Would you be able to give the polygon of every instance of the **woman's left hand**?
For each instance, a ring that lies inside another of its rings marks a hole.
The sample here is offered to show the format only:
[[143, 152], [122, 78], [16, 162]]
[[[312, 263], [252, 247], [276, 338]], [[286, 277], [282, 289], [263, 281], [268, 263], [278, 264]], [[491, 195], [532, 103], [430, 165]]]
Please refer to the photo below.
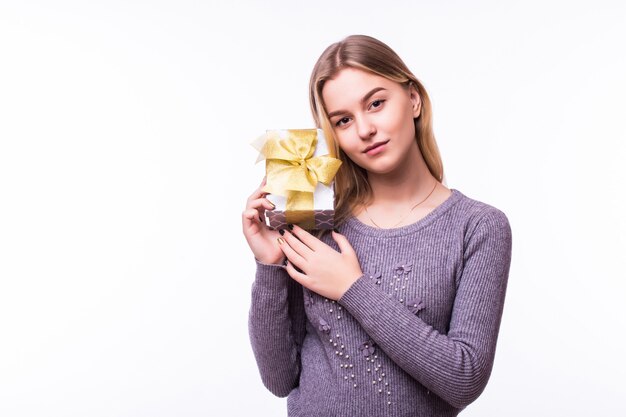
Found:
[[[332, 236], [337, 243], [341, 252], [338, 252], [328, 245], [295, 224], [291, 233], [287, 228], [282, 238], [284, 243], [279, 242], [279, 246], [287, 258], [288, 262], [286, 269], [291, 277], [308, 289], [320, 295], [333, 300], [338, 300], [363, 273], [355, 252], [345, 236], [333, 231]], [[295, 267], [299, 268], [303, 272], [298, 272]]]

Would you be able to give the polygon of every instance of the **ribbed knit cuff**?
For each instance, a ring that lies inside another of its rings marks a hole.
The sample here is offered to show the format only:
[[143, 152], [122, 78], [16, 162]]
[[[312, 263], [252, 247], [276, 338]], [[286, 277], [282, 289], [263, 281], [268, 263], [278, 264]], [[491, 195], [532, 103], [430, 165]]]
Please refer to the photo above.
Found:
[[255, 256], [255, 261], [258, 265], [271, 266], [285, 267], [286, 265], [286, 258], [282, 264], [274, 264], [266, 263], [259, 261]]
[[290, 278], [286, 270], [286, 266], [279, 264], [270, 264], [262, 262], [255, 258], [256, 268], [256, 282], [265, 288], [272, 289], [278, 289], [285, 286]]
[[343, 305], [354, 317], [362, 317], [372, 313], [372, 307], [376, 305], [376, 299], [386, 295], [380, 291], [380, 288], [376, 286], [373, 280], [367, 279], [363, 276], [356, 280], [337, 302]]

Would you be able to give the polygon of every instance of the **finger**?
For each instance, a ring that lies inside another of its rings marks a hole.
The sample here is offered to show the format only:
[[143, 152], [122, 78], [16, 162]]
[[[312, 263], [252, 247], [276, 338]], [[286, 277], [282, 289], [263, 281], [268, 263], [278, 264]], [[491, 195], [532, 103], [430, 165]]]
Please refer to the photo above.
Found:
[[259, 216], [259, 212], [255, 209], [248, 209], [243, 211], [242, 216], [244, 220], [244, 221], [249, 222], [261, 223], [265, 224], [264, 220]]
[[261, 196], [266, 196], [264, 195], [269, 194], [265, 191], [263, 191], [263, 187], [267, 184], [267, 176], [265, 176], [262, 181], [259, 187], [259, 191]]
[[297, 238], [309, 248], [314, 251], [316, 251], [323, 247], [323, 245], [329, 246], [308, 232], [304, 229], [294, 224], [292, 232]]
[[248, 201], [251, 201], [260, 198], [264, 197], [268, 194], [271, 194], [267, 192], [261, 190], [261, 188], [258, 188], [249, 196]]
[[257, 209], [258, 208], [264, 208], [268, 210], [272, 210], [276, 208], [275, 207], [273, 203], [268, 199], [263, 197], [255, 199], [249, 200], [246, 206], [246, 209], [253, 208]]
[[265, 224], [265, 210], [272, 210], [275, 208], [270, 201], [264, 198], [254, 200], [249, 200], [246, 205], [246, 211], [251, 209], [256, 210], [256, 216], [261, 222]]
[[256, 199], [260, 197], [263, 197], [269, 193], [266, 192], [261, 189], [266, 185], [266, 182], [267, 176], [265, 176], [262, 181], [258, 188], [252, 193], [248, 199], [248, 201], [250, 201]]
[[[280, 248], [288, 259], [290, 261], [296, 266], [302, 270], [304, 270], [304, 265], [306, 264], [306, 260], [290, 246], [290, 244], [285, 238], [286, 232], [282, 239], [284, 243], [278, 242]], [[295, 239], [293, 236], [290, 238]]]
[[336, 241], [341, 253], [354, 253], [354, 249], [345, 236], [333, 230], [332, 232], [332, 236], [335, 241]]
[[[303, 258], [306, 260], [308, 260], [313, 250], [301, 241], [289, 230], [285, 228], [285, 232], [283, 238], [288, 242], [292, 249], [296, 252]], [[296, 227], [294, 224], [294, 228]]]
[[305, 287], [308, 288], [308, 277], [304, 274], [296, 270], [293, 264], [289, 261], [288, 260], [285, 268], [288, 273], [292, 278]]

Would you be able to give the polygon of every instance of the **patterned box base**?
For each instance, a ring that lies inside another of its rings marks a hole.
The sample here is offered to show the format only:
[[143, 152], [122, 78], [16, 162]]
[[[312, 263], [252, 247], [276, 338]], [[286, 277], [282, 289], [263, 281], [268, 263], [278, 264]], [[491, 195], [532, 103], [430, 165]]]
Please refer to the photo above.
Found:
[[[315, 210], [315, 224], [316, 226], [314, 230], [325, 229], [332, 229], [334, 226], [334, 210]], [[285, 229], [287, 228], [287, 224], [284, 211], [274, 210], [264, 212], [268, 220], [269, 218], [270, 227], [276, 230]]]

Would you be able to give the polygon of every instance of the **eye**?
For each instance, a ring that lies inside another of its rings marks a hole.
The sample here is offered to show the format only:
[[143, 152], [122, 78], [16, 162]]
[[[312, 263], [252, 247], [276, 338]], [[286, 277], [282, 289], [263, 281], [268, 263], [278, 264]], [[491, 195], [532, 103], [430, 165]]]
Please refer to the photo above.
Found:
[[382, 105], [385, 100], [379, 99], [377, 100], [375, 100], [371, 103], [370, 108], [378, 108]]
[[348, 119], [350, 118], [344, 117], [340, 119], [335, 123], [335, 126], [342, 126], [342, 124], [346, 123], [350, 120]]

